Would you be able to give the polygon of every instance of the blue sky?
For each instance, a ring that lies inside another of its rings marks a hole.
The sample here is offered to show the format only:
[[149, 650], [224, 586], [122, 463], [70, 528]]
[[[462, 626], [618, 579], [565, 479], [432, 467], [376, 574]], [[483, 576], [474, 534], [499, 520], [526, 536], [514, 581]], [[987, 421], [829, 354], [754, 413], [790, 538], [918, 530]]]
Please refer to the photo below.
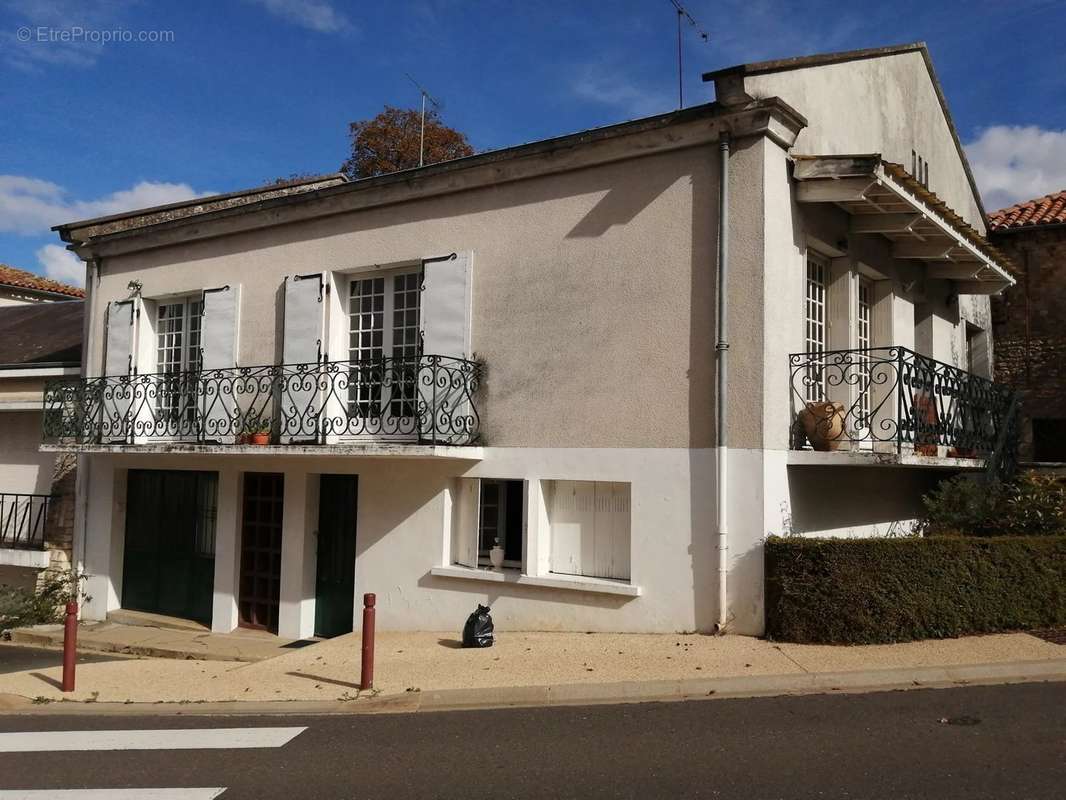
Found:
[[[493, 149], [668, 110], [676, 105], [676, 19], [669, 0], [497, 2], [442, 0], [343, 3], [338, 0], [157, 0], [0, 0], [0, 262], [74, 281], [80, 270], [47, 227], [73, 219], [250, 186], [290, 174], [335, 171], [347, 154], [347, 122], [372, 116], [385, 104], [416, 106], [419, 96], [404, 76], [408, 71], [444, 102], [444, 121], [466, 133], [478, 150]], [[770, 0], [691, 0], [685, 4], [710, 37], [708, 44], [685, 30], [685, 95], [689, 104], [711, 99], [700, 73], [740, 62], [926, 40], [989, 208], [1066, 188], [1066, 5], [1063, 0], [936, 2], [777, 2]], [[87, 31], [169, 32], [161, 42], [49, 41], [79, 27]]]

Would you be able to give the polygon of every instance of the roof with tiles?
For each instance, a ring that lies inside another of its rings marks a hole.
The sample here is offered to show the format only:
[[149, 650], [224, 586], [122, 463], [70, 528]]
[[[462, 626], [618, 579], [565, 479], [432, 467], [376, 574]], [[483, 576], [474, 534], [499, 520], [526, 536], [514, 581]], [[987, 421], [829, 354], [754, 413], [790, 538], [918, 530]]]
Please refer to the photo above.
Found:
[[996, 232], [1049, 225], [1066, 225], [1066, 190], [1065, 190], [992, 212], [988, 215], [989, 225], [992, 231]]
[[11, 287], [39, 292], [63, 295], [75, 298], [84, 298], [84, 291], [80, 288], [76, 287], [43, 277], [30, 272], [0, 263], [0, 287]]

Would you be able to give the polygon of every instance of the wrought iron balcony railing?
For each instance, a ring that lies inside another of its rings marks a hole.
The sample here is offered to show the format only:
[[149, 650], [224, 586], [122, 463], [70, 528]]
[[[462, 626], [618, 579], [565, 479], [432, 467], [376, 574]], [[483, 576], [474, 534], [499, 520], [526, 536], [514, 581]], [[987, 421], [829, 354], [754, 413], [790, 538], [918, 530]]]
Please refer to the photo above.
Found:
[[0, 547], [26, 549], [43, 549], [51, 496], [38, 494], [0, 493]]
[[1000, 446], [1008, 446], [1015, 406], [1012, 389], [900, 346], [868, 349], [800, 353], [789, 356], [792, 405], [792, 448], [830, 450], [852, 449], [965, 457], [987, 457]]
[[334, 443], [363, 439], [430, 444], [467, 445], [477, 442], [481, 431], [476, 396], [484, 367], [475, 361], [426, 354], [420, 357], [230, 368], [213, 370], [75, 379], [58, 379], [48, 382], [44, 396], [44, 438], [45, 442], [86, 444], [172, 442], [232, 444], [265, 439], [279, 444]]

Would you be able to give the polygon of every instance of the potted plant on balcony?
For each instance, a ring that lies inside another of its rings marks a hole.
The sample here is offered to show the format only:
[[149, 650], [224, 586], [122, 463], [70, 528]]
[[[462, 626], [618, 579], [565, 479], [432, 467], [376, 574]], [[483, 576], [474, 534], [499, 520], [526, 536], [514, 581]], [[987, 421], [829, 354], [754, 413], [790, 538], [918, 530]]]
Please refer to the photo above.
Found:
[[268, 445], [270, 441], [271, 424], [269, 420], [261, 416], [255, 416], [246, 418], [242, 427], [241, 436], [241, 443], [260, 446]]

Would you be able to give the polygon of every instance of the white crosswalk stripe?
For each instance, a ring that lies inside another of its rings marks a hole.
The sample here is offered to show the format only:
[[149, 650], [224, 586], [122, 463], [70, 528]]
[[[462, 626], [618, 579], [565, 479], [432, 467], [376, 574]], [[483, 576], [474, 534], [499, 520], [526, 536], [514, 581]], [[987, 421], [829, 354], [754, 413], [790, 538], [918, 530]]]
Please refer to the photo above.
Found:
[[158, 800], [211, 800], [225, 791], [225, 786], [212, 788], [154, 788], [132, 789], [80, 789], [58, 790], [0, 790], [0, 800]]
[[140, 750], [222, 749], [273, 748], [282, 747], [306, 729], [306, 727], [253, 727], [247, 728], [128, 730], [64, 731], [48, 731], [0, 733], [0, 752]]

